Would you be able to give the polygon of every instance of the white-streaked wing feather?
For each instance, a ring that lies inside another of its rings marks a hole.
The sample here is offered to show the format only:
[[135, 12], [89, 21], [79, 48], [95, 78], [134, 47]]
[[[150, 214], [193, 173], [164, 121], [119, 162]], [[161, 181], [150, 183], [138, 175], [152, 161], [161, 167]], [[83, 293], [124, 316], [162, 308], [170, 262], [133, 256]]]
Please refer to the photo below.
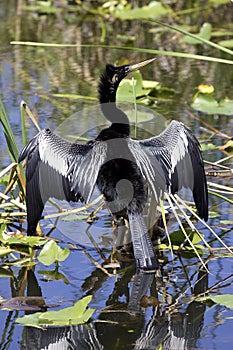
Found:
[[188, 188], [192, 190], [196, 206], [201, 217], [207, 219], [208, 215], [208, 198], [206, 181], [203, 162], [198, 141], [184, 125], [183, 123], [176, 121], [172, 121], [166, 129], [159, 135], [139, 142], [145, 153], [150, 157], [154, 157], [161, 165], [166, 178], [168, 192], [175, 193], [183, 187]]
[[144, 150], [139, 141], [136, 141], [129, 138], [128, 142], [128, 146], [133, 155], [140, 170], [142, 174], [146, 179], [154, 196], [157, 203], [159, 202], [159, 198], [161, 198], [165, 189], [166, 185], [166, 180], [165, 175], [162, 169], [162, 167], [159, 161], [149, 153]]
[[[40, 218], [46, 201], [51, 197], [62, 199], [69, 201], [77, 201], [83, 197], [77, 183], [74, 187], [74, 179], [79, 176], [81, 165], [87, 154], [87, 158], [90, 159], [93, 146], [92, 144], [81, 145], [69, 142], [54, 134], [49, 129], [45, 129], [35, 136], [22, 151], [19, 158], [19, 162], [27, 157], [26, 178], [27, 196], [26, 196], [28, 216], [28, 232], [34, 235], [36, 225]], [[94, 169], [88, 174], [93, 175], [88, 184], [82, 183], [82, 190], [84, 194], [89, 191], [89, 187], [93, 188], [95, 184], [98, 173]]]
[[107, 149], [107, 143], [100, 141], [96, 141], [90, 151], [86, 153], [85, 157], [81, 159], [79, 163], [75, 161], [75, 157], [72, 163], [70, 169], [73, 173], [72, 185], [72, 189], [78, 187], [86, 203], [89, 201], [94, 189], [99, 172], [100, 169], [106, 159]]

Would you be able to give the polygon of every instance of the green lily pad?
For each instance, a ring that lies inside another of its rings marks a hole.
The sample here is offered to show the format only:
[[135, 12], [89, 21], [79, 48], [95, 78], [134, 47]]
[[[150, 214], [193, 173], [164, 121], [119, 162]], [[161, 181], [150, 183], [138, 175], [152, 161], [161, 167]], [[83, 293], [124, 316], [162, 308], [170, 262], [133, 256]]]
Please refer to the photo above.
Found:
[[230, 40], [223, 40], [217, 43], [220, 45], [224, 47], [231, 48], [233, 48], [233, 39], [228, 39]]
[[[170, 239], [172, 243], [172, 244], [179, 245], [183, 243], [186, 239], [186, 238], [182, 230], [178, 230], [173, 232], [170, 234]], [[187, 230], [186, 231], [187, 235], [189, 236], [190, 240], [194, 245], [200, 242], [201, 241], [201, 237], [199, 236], [202, 234], [198, 235], [195, 231], [194, 233], [191, 229]], [[188, 245], [188, 242], [187, 243]]]
[[201, 151], [211, 150], [212, 149], [216, 149], [217, 147], [217, 146], [211, 143], [206, 143], [208, 144], [201, 144]]
[[51, 240], [52, 241], [47, 242], [42, 249], [38, 257], [38, 260], [45, 265], [48, 266], [54, 263], [54, 262], [58, 262], [63, 261], [69, 256], [70, 252], [69, 248], [67, 247], [66, 247], [63, 249], [57, 245], [55, 241]]
[[68, 215], [61, 220], [64, 221], [71, 221], [82, 220], [86, 220], [88, 218], [88, 214], [84, 215], [86, 214], [71, 214], [69, 215]]
[[210, 301], [214, 303], [222, 305], [230, 309], [233, 309], [233, 295], [231, 294], [223, 294], [221, 295], [214, 296], [210, 295], [210, 296], [199, 297], [195, 300], [202, 302], [208, 302]]
[[233, 115], [233, 100], [230, 100], [226, 98], [220, 101], [220, 102], [216, 101], [212, 95], [200, 93], [197, 93], [191, 106], [196, 110], [209, 114], [229, 115]]
[[118, 87], [116, 98], [118, 102], [134, 102], [135, 98], [137, 98], [148, 95], [150, 93], [151, 89], [152, 88], [144, 88], [143, 85], [143, 81], [141, 73], [139, 71], [132, 73], [133, 79], [124, 79], [120, 84], [119, 89]]
[[25, 316], [21, 318], [17, 318], [15, 321], [25, 326], [31, 326], [35, 327], [40, 328], [51, 326], [67, 326], [81, 324], [86, 323], [91, 317], [95, 310], [91, 308], [86, 309], [92, 298], [92, 296], [87, 296], [76, 302], [72, 307], [68, 307], [58, 311], [38, 312], [34, 314]]
[[130, 9], [121, 8], [121, 9], [117, 8], [115, 15], [116, 17], [121, 19], [124, 20], [129, 19], [127, 20], [142, 19], [148, 19], [159, 18], [172, 12], [171, 7], [170, 9], [167, 5], [166, 8], [161, 2], [155, 1], [151, 1], [147, 6], [137, 7]]
[[0, 240], [3, 244], [10, 245], [23, 245], [31, 247], [39, 246], [44, 245], [47, 241], [45, 238], [37, 236], [25, 236], [19, 232], [14, 235], [9, 234], [5, 232], [1, 232], [3, 233], [0, 233]]
[[68, 279], [67, 279], [65, 275], [59, 272], [58, 269], [54, 269], [56, 270], [40, 270], [39, 269], [38, 274], [43, 275], [43, 280], [49, 281], [56, 280], [63, 280], [65, 284], [69, 284], [70, 283]]
[[[201, 28], [199, 33], [195, 36], [198, 37], [208, 40], [210, 40], [211, 37], [212, 27], [210, 23], [204, 23]], [[191, 37], [187, 35], [181, 39], [181, 41], [190, 44], [201, 44], [201, 41], [192, 37]]]

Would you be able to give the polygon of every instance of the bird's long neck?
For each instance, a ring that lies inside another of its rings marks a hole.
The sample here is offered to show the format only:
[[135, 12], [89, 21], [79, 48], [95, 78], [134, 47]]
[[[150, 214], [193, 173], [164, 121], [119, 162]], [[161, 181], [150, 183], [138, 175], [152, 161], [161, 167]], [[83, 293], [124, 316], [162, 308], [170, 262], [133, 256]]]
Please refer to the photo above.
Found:
[[130, 130], [129, 121], [127, 115], [121, 110], [116, 106], [116, 94], [119, 83], [118, 81], [114, 81], [110, 80], [106, 73], [104, 73], [100, 80], [98, 92], [99, 92], [99, 100], [102, 111], [104, 115], [112, 124], [110, 128], [114, 129], [118, 132], [124, 134], [125, 136], [129, 136]]

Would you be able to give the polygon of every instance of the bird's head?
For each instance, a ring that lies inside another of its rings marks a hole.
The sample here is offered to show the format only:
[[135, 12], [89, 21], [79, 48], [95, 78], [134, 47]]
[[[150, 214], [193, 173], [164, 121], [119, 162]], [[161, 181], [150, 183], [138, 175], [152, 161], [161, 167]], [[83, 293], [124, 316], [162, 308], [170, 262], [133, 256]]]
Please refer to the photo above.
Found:
[[115, 66], [111, 64], [107, 64], [106, 67], [105, 71], [101, 77], [100, 79], [99, 88], [99, 94], [100, 102], [102, 103], [111, 102], [115, 102], [115, 97], [117, 89], [121, 80], [125, 78], [130, 72], [132, 72], [136, 71], [154, 61], [157, 58], [153, 58], [136, 64], [130, 65]]
[[111, 64], [107, 64], [106, 67], [105, 73], [109, 80], [113, 85], [117, 84], [117, 87], [123, 78], [124, 79], [129, 73], [136, 71], [154, 61], [157, 58], [153, 58], [136, 64], [130, 65], [115, 66]]

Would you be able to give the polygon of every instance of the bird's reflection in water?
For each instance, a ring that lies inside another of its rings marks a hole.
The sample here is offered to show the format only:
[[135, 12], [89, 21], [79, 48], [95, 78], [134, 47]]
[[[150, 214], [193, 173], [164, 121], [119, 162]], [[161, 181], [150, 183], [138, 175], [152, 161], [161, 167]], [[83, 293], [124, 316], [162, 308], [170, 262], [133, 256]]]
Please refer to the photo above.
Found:
[[[156, 302], [159, 294], [159, 290], [166, 288], [163, 278], [163, 271], [161, 276], [150, 273], [146, 274], [142, 272], [135, 273], [135, 267], [131, 266], [126, 268], [119, 274], [114, 286], [112, 293], [106, 297], [106, 308], [101, 310], [97, 319], [87, 325], [80, 325], [69, 327], [55, 327], [42, 330], [30, 327], [26, 327], [25, 332], [25, 342], [21, 345], [21, 349], [33, 350], [46, 349], [77, 349], [82, 350], [97, 349], [144, 349], [142, 350], [156, 349], [159, 345], [164, 349], [182, 350], [195, 348], [202, 329], [205, 309], [204, 305], [194, 301], [189, 304], [186, 308], [182, 307], [182, 312], [173, 308], [171, 312], [163, 308], [159, 302]], [[82, 286], [84, 294], [90, 294], [95, 295], [103, 286], [108, 277], [98, 267], [85, 281]], [[200, 269], [197, 275], [196, 283], [193, 290], [193, 295], [201, 294], [208, 289], [208, 274], [204, 271]], [[27, 295], [42, 296], [41, 290], [37, 282], [35, 274], [30, 270], [27, 281]], [[150, 319], [146, 316], [145, 307], [150, 307]], [[174, 296], [173, 301], [174, 302], [177, 296]], [[147, 306], [145, 300], [149, 301]]]

